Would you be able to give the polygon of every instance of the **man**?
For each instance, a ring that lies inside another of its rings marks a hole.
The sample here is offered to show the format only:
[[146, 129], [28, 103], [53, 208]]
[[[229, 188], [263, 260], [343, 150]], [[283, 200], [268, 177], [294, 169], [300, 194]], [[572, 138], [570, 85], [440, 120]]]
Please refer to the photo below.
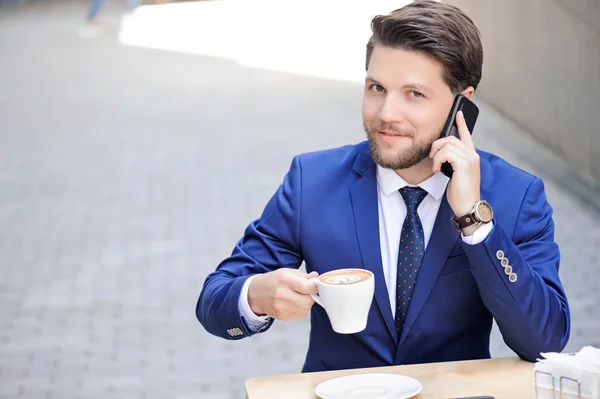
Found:
[[[367, 46], [365, 84], [362, 111], [368, 142], [295, 157], [283, 182], [266, 207], [261, 217], [250, 225], [232, 253], [206, 280], [197, 305], [197, 317], [209, 333], [228, 339], [239, 339], [266, 331], [275, 320], [290, 320], [311, 315], [310, 343], [304, 367], [304, 372], [402, 364], [489, 358], [489, 335], [494, 317], [507, 344], [522, 358], [532, 362], [544, 351], [562, 351], [569, 337], [570, 325], [568, 303], [558, 275], [560, 252], [555, 242], [551, 206], [547, 203], [542, 180], [510, 165], [493, 155], [476, 149], [461, 113], [457, 117], [460, 137], [439, 138], [455, 95], [460, 94], [471, 98], [481, 79], [483, 53], [479, 33], [472, 21], [456, 7], [432, 1], [418, 1], [372, 21], [373, 34]], [[325, 311], [309, 297], [317, 288], [307, 279], [338, 268], [366, 268], [375, 274], [375, 295], [364, 332], [345, 335], [334, 333]], [[439, 170], [444, 162], [449, 162], [455, 172], [450, 180]], [[304, 260], [309, 275], [297, 270]]]
[[[85, 25], [80, 30], [81, 35], [85, 37], [98, 37], [101, 33], [101, 26], [97, 21], [99, 13], [106, 2], [106, 0], [92, 0], [92, 2], [86, 16]], [[126, 24], [131, 20], [133, 12], [140, 4], [140, 0], [126, 0], [125, 3], [127, 11], [121, 18], [121, 24], [122, 26]]]

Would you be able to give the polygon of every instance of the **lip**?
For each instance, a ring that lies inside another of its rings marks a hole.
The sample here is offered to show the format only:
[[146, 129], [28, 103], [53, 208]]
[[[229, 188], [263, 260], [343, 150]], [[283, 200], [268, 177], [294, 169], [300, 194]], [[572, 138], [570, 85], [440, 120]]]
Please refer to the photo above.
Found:
[[410, 136], [391, 131], [379, 131], [378, 129], [377, 133], [383, 138], [387, 140], [401, 139], [404, 138], [410, 138]]

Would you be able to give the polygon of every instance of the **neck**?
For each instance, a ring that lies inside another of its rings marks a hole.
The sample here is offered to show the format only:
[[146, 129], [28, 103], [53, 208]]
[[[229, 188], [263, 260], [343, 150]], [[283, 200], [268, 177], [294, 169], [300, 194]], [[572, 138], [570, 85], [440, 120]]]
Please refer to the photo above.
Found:
[[418, 185], [430, 177], [434, 174], [432, 170], [433, 165], [433, 161], [428, 157], [421, 161], [420, 163], [409, 168], [403, 169], [395, 170], [396, 173], [410, 185]]

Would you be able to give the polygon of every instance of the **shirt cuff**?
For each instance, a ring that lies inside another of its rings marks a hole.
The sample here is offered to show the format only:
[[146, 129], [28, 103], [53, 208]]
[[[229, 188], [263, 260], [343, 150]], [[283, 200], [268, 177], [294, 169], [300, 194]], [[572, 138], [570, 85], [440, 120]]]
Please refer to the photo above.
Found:
[[485, 240], [493, 229], [494, 225], [493, 221], [483, 224], [476, 230], [472, 236], [464, 236], [464, 233], [461, 233], [461, 238], [466, 244], [473, 245], [479, 244]]
[[242, 287], [238, 303], [239, 312], [240, 316], [244, 319], [249, 330], [255, 333], [260, 331], [267, 326], [271, 318], [267, 316], [258, 316], [252, 311], [248, 302], [248, 294], [249, 286], [252, 280], [256, 276], [252, 276], [247, 279]]

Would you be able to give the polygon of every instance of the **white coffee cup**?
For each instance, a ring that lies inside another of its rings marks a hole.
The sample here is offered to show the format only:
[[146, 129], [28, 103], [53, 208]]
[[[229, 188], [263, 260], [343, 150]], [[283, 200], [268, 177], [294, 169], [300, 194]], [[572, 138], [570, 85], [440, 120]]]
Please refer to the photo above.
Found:
[[374, 292], [374, 276], [370, 271], [363, 269], [339, 269], [325, 273], [316, 278], [310, 280], [318, 286], [319, 295], [311, 295], [315, 302], [324, 308], [329, 318], [334, 331], [341, 334], [350, 334], [360, 332], [366, 328], [369, 311], [373, 300]]

